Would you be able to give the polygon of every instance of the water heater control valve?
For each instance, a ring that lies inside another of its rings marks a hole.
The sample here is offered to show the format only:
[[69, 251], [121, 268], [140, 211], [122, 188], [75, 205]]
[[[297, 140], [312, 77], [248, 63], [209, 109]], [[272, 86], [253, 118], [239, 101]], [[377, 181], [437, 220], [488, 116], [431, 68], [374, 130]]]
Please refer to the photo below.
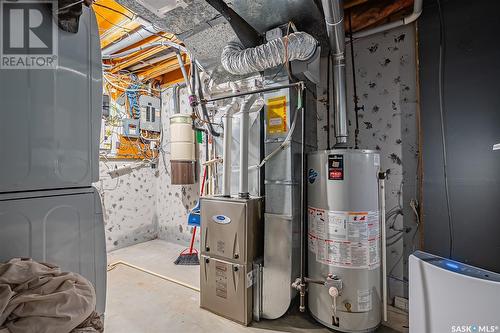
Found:
[[325, 282], [325, 286], [329, 289], [329, 293], [332, 288], [335, 288], [339, 294], [341, 293], [343, 286], [343, 282], [338, 276], [331, 274], [329, 274]]

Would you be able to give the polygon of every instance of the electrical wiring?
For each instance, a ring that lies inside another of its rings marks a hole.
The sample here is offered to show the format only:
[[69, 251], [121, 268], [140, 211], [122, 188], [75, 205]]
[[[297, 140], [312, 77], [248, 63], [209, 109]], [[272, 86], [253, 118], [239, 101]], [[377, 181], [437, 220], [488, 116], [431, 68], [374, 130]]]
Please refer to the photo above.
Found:
[[[183, 46], [177, 43], [173, 43], [173, 47], [179, 47], [180, 50], [184, 52], [189, 55], [190, 61], [190, 65], [195, 64], [200, 69], [204, 70], [203, 66], [198, 62], [194, 61], [190, 51]], [[113, 11], [127, 18], [132, 21], [138, 18], [136, 14], [129, 11], [133, 16], [126, 15], [126, 14], [101, 4], [93, 3], [96, 5]], [[164, 39], [168, 42], [172, 42], [175, 37], [173, 33], [171, 38], [150, 30], [146, 26], [142, 26], [143, 29], [148, 32], [154, 36]], [[102, 18], [110, 24], [123, 30], [127, 32], [131, 32], [135, 30], [129, 29], [113, 22], [112, 22], [102, 15], [96, 12], [96, 14]]]
[[136, 89], [140, 87], [138, 84], [133, 84], [129, 86], [130, 87], [126, 90], [126, 94], [129, 102], [129, 107], [131, 112], [134, 119], [139, 119], [141, 115], [141, 111], [139, 105], [138, 99], [139, 99]]
[[[116, 94], [115, 89], [125, 94], [129, 106], [126, 110], [130, 108], [132, 117], [137, 118], [138, 114], [137, 101], [139, 95], [146, 94], [153, 95], [164, 92], [167, 88], [163, 89], [157, 89], [150, 87], [145, 88], [145, 84], [132, 74], [133, 73], [124, 69], [114, 73], [109, 72], [120, 63], [115, 64], [104, 61], [125, 57], [132, 53], [141, 51], [159, 45], [174, 48], [188, 55], [189, 56], [190, 72], [194, 69], [204, 69], [198, 62], [193, 59], [188, 49], [178, 43], [173, 41], [176, 36], [164, 36], [153, 31], [143, 25], [141, 28], [162, 39], [162, 41], [141, 46], [140, 49], [134, 49], [111, 55], [106, 55], [103, 57], [104, 63], [104, 75], [105, 86], [108, 91], [112, 89], [114, 94]], [[142, 155], [142, 161], [145, 163], [156, 163], [162, 154], [163, 162], [166, 169], [167, 165], [165, 158], [165, 142], [163, 142], [163, 131], [161, 131], [159, 137], [153, 136], [148, 132], [140, 131], [139, 140], [133, 140], [125, 136], [125, 140], [135, 147], [138, 154]], [[130, 117], [125, 112], [121, 111], [120, 113], [113, 112], [114, 116], [106, 120], [106, 124], [113, 125], [119, 125], [120, 120]], [[201, 115], [199, 109], [195, 108], [197, 120], [203, 123], [215, 126], [220, 126], [220, 124], [212, 123], [207, 112], [206, 119]], [[112, 22], [98, 13], [96, 14], [112, 25], [117, 27], [128, 34], [132, 32], [133, 30]], [[154, 147], [148, 144], [146, 144], [152, 141], [160, 142]], [[132, 17], [125, 15], [129, 20], [135, 19], [136, 16]], [[119, 132], [119, 126], [113, 131], [114, 132]], [[168, 173], [168, 169], [164, 170]]]
[[111, 11], [120, 15], [124, 16], [129, 19], [131, 20], [135, 20], [134, 19], [135, 14], [129, 11], [129, 13], [132, 13], [133, 15], [134, 16], [130, 16], [122, 12], [110, 7], [95, 2], [91, 5], [96, 6], [97, 6]]
[[389, 278], [397, 281], [400, 282], [407, 284], [410, 282], [404, 279], [404, 278], [402, 279], [392, 275], [388, 275], [387, 277]]
[[287, 31], [286, 35], [284, 39], [285, 53], [285, 67], [287, 71], [288, 76], [290, 81], [294, 81], [289, 67], [289, 63], [288, 44], [288, 40], [290, 33], [290, 28], [291, 28], [296, 32], [297, 30], [293, 22], [291, 21], [290, 20], [287, 26]]
[[260, 169], [271, 159], [281, 151], [288, 147], [290, 145], [291, 139], [295, 129], [298, 116], [299, 113], [304, 112], [303, 108], [300, 108], [296, 110], [292, 124], [288, 133], [285, 139], [278, 148], [277, 148], [272, 152], [265, 157], [257, 166], [258, 169]]
[[76, 5], [82, 4], [86, 1], [82, 0], [78, 0], [80, 1], [77, 1], [61, 8], [59, 8], [54, 12], [57, 14], [61, 13], [60, 12], [70, 8]]
[[404, 235], [404, 233], [399, 233], [397, 237], [395, 237], [397, 238], [391, 241], [392, 242], [387, 242], [386, 246], [388, 247], [391, 246], [395, 245], [396, 243], [403, 239]]
[[[126, 91], [141, 92], [150, 93], [150, 91], [145, 89], [130, 89], [127, 87], [125, 87], [119, 86], [112, 82], [104, 74], [104, 77], [105, 81], [115, 88], [120, 90], [122, 91]], [[157, 90], [161, 92], [163, 91], [159, 90]], [[155, 90], [157, 89], [152, 89]]]
[[420, 225], [420, 217], [417, 209], [418, 203], [417, 204], [416, 200], [412, 199], [410, 202], [410, 206], [415, 215], [417, 221], [416, 223], [416, 227], [414, 233], [412, 237], [412, 249], [414, 252], [415, 248], [415, 239], [419, 229]]
[[403, 259], [403, 255], [401, 255], [398, 259], [393, 265], [390, 270], [388, 276], [393, 276], [393, 273], [395, 269], [401, 261]]
[[448, 179], [446, 132], [445, 128], [446, 126], [445, 110], [444, 95], [444, 73], [445, 75], [444, 61], [446, 46], [445, 30], [442, 6], [441, 5], [441, 0], [436, 0], [438, 8], [439, 24], [440, 29], [439, 48], [439, 106], [441, 134], [442, 148], [443, 170], [445, 196], [447, 211], [449, 238], [449, 258], [453, 258], [453, 240], [454, 242], [453, 222], [451, 210], [450, 197]]
[[[167, 40], [162, 43], [165, 46], [165, 42], [172, 47], [177, 48], [188, 55], [190, 59], [190, 66], [193, 63], [191, 53], [184, 47], [178, 43], [174, 42], [175, 37], [172, 33], [172, 37], [162, 35], [150, 30], [143, 26], [141, 27], [151, 34], [155, 36]], [[96, 14], [110, 24], [121, 29], [128, 34], [136, 29], [131, 29], [124, 27], [109, 20], [102, 15], [96, 12]], [[120, 40], [124, 38], [123, 35], [119, 40], [111, 42], [114, 44], [120, 41]], [[198, 67], [203, 68], [198, 62], [195, 62]], [[133, 20], [139, 16], [135, 16], [132, 20]], [[131, 19], [128, 16], [126, 17]]]
[[[109, 20], [104, 16], [94, 11], [95, 14], [108, 23], [124, 31], [125, 33], [124, 35], [120, 37], [116, 40], [111, 42], [110, 44], [114, 44], [129, 36], [133, 29], [131, 29], [124, 27]], [[102, 29], [103, 32], [107, 32], [109, 30], [107, 29]], [[101, 39], [103, 39], [103, 34], [101, 34]], [[100, 31], [101, 33], [101, 29], [99, 29]]]
[[160, 142], [160, 137], [156, 138], [149, 138], [144, 136], [143, 133], [144, 131], [141, 130], [140, 138], [146, 141], [152, 142], [150, 141], [156, 142], [154, 141]]
[[[149, 145], [145, 145], [146, 148], [142, 147], [140, 143], [141, 143], [145, 144], [136, 140], [132, 141], [130, 137], [124, 136], [123, 137], [131, 146], [135, 147], [138, 153], [137, 154], [138, 156], [142, 156], [142, 161], [145, 162], [149, 162], [154, 163], [157, 159], [157, 155], [155, 158], [155, 151], [150, 148]], [[121, 132], [117, 132], [116, 130], [112, 130], [112, 133], [121, 136], [122, 134]], [[103, 157], [107, 158], [107, 154], [101, 154], [101, 157]], [[115, 127], [111, 127], [114, 128], [120, 127], [122, 126], [117, 126]], [[147, 139], [149, 140], [147, 141], [153, 141], [151, 140]]]

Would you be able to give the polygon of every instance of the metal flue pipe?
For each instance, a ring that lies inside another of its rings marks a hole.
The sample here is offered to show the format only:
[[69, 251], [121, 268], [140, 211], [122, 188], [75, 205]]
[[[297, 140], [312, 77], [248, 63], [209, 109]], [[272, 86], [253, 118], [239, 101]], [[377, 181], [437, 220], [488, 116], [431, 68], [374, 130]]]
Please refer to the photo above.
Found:
[[344, 13], [342, 0], [322, 0], [322, 3], [325, 17], [326, 27], [333, 59], [334, 98], [335, 118], [335, 126], [336, 146], [347, 145], [348, 130], [347, 121], [346, 88], [345, 46]]

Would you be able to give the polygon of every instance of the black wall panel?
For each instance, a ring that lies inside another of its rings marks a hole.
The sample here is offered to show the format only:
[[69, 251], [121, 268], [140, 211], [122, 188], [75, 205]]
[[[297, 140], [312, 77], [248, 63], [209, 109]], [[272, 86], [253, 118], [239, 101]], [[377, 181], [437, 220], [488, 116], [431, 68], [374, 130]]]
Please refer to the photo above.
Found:
[[[500, 1], [490, 0], [450, 0], [442, 2], [446, 40], [444, 94], [446, 121], [446, 132], [450, 197], [454, 234], [454, 259], [500, 273], [500, 150], [492, 151], [493, 144], [500, 143]], [[435, 0], [424, 1], [423, 14], [418, 22], [419, 36], [421, 101], [423, 133], [425, 250], [443, 256], [448, 256], [448, 222], [445, 198], [439, 104], [439, 27], [438, 12]]]

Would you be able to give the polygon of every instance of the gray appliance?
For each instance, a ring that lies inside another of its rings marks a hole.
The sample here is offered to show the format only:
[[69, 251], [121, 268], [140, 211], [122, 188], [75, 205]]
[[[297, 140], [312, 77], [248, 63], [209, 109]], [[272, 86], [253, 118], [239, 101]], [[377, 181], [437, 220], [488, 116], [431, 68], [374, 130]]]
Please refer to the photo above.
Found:
[[325, 283], [309, 283], [308, 303], [310, 311], [314, 318], [329, 328], [344, 332], [371, 332], [380, 324], [382, 311], [381, 274], [381, 250], [378, 173], [380, 166], [380, 157], [378, 153], [367, 150], [337, 149], [315, 152], [308, 156], [308, 277], [314, 281], [325, 281]]
[[77, 34], [59, 30], [54, 19], [52, 23], [58, 34], [58, 65], [56, 69], [0, 69], [0, 149], [3, 159], [0, 165], [0, 260], [4, 261], [14, 257], [30, 257], [59, 265], [64, 270], [79, 273], [94, 283], [97, 295], [97, 309], [102, 315], [105, 309], [106, 279], [106, 255], [101, 202], [98, 194], [92, 186], [99, 176], [99, 142], [102, 101], [102, 76], [100, 42], [96, 18], [91, 9], [84, 7]]
[[3, 262], [15, 257], [32, 258], [37, 261], [57, 264], [64, 271], [78, 272], [92, 282], [95, 288], [97, 297], [96, 310], [103, 315], [105, 308], [106, 282], [106, 259], [105, 240], [101, 202], [98, 194], [93, 187], [86, 188], [9, 193], [0, 193], [0, 261]]
[[262, 240], [263, 230], [261, 220], [261, 198], [244, 199], [238, 198], [214, 197], [201, 198], [201, 238], [200, 305], [203, 308], [247, 326], [252, 321], [253, 309], [253, 291], [254, 277], [253, 264], [254, 260], [262, 255]]
[[415, 251], [409, 258], [409, 325], [410, 333], [473, 332], [500, 332], [500, 274], [495, 273], [434, 255], [420, 251]]
[[[285, 314], [297, 292], [290, 286], [300, 274], [300, 225], [301, 211], [300, 198], [302, 177], [301, 172], [301, 133], [302, 129], [301, 114], [297, 111], [298, 93], [297, 89], [292, 88], [264, 93], [265, 105], [265, 155], [267, 156], [278, 148], [286, 138], [291, 130], [295, 118], [296, 124], [290, 139], [290, 144], [265, 164], [265, 199], [264, 234], [264, 258], [262, 272], [261, 307], [256, 310], [258, 316], [267, 319], [277, 319]], [[315, 91], [315, 85], [307, 81], [309, 88], [305, 95], [304, 103], [308, 127], [306, 141], [306, 152], [317, 150], [316, 113], [316, 102], [310, 91]], [[288, 76], [284, 73], [276, 74], [276, 70], [266, 72], [265, 79], [271, 81], [268, 86], [289, 84]], [[304, 78], [302, 74], [298, 72], [299, 77]]]

